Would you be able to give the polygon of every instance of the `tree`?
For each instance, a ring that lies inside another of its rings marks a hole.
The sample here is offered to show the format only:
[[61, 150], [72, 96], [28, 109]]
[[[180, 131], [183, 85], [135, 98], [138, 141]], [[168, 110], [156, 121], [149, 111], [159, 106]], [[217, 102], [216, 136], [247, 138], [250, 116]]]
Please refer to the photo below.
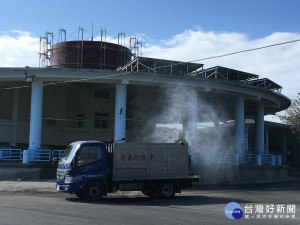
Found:
[[297, 135], [297, 136], [300, 140], [300, 94], [299, 92], [296, 98], [297, 99], [292, 100], [291, 106], [286, 110], [284, 115], [281, 115], [279, 116], [282, 121], [289, 125], [290, 125], [292, 132]]

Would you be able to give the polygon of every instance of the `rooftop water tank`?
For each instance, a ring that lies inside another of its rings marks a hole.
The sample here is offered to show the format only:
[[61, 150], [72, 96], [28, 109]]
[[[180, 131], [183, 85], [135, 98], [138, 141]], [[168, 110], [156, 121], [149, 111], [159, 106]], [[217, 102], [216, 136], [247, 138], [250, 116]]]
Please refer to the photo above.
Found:
[[114, 70], [119, 67], [124, 65], [131, 60], [131, 51], [127, 48], [121, 45], [116, 44], [107, 42], [95, 41], [67, 41], [54, 44], [50, 50], [50, 67], [55, 68], [78, 68], [101, 69], [107, 69]]

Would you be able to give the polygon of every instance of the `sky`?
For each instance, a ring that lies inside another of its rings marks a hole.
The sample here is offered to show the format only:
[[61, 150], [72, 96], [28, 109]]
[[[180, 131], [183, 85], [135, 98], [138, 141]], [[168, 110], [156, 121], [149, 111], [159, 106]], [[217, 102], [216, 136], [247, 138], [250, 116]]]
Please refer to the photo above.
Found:
[[[143, 56], [185, 61], [192, 61], [218, 55], [300, 39], [300, 1], [296, 0], [161, 0], [142, 0], [112, 0], [108, 1], [92, 0], [81, 1], [77, 0], [60, 0], [44, 1], [30, 0], [24, 1], [10, 0], [1, 2], [0, 27], [0, 67], [39, 66], [39, 61], [38, 57], [40, 36], [44, 36], [46, 31], [54, 33], [54, 39], [58, 40], [58, 31], [61, 27], [67, 30], [67, 40], [77, 39], [79, 27], [83, 27], [85, 31], [85, 38], [90, 38], [92, 33], [99, 38], [101, 29], [107, 29], [107, 40], [112, 41], [116, 39], [119, 32], [125, 32], [127, 41], [130, 36], [138, 36], [143, 45]], [[235, 55], [222, 58], [198, 61], [204, 64], [204, 68], [218, 65], [256, 74], [263, 78], [269, 78], [283, 87], [282, 93], [293, 99], [300, 90], [300, 41], [293, 43]]]

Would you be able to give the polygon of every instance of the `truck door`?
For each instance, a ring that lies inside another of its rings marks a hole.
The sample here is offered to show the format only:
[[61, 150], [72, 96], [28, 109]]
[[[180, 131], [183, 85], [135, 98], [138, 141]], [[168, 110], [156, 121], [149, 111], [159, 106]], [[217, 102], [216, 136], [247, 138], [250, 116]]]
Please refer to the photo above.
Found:
[[73, 177], [73, 181], [74, 185], [78, 184], [76, 185], [83, 187], [91, 181], [96, 180], [105, 180], [107, 177], [107, 162], [105, 144], [101, 145], [93, 143], [87, 144], [82, 145], [76, 155], [75, 165]]

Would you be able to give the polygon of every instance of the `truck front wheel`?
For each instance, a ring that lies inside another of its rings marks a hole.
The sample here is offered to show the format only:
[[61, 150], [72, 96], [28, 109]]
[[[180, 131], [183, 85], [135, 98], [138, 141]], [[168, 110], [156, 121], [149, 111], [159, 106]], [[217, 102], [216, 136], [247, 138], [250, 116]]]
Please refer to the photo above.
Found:
[[101, 183], [97, 182], [90, 182], [86, 187], [84, 191], [84, 196], [86, 200], [91, 201], [99, 201], [103, 196], [103, 185]]
[[170, 182], [165, 182], [160, 185], [159, 194], [159, 196], [162, 198], [170, 198], [174, 197], [175, 193], [175, 191], [174, 184]]

